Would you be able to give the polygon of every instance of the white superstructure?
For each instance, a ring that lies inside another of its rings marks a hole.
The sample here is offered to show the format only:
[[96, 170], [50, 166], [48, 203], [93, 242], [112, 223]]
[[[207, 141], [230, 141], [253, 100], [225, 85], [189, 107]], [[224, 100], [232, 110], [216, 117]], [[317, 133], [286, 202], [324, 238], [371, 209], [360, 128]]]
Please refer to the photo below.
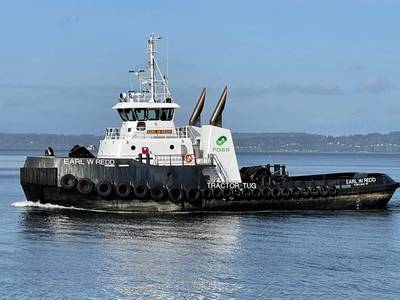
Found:
[[120, 158], [140, 160], [144, 163], [160, 166], [175, 165], [193, 166], [198, 165], [215, 165], [216, 174], [206, 174], [216, 176], [218, 180], [226, 182], [241, 182], [231, 131], [222, 127], [222, 115], [227, 95], [226, 87], [210, 120], [210, 125], [201, 125], [200, 118], [205, 99], [205, 90], [203, 90], [188, 126], [175, 127], [174, 120], [175, 111], [180, 107], [173, 100], [168, 87], [168, 79], [162, 74], [155, 58], [156, 48], [156, 42], [161, 39], [152, 33], [147, 43], [149, 58], [147, 72], [143, 70], [133, 71], [137, 77], [139, 84], [138, 91], [129, 91], [120, 94], [117, 104], [112, 108], [118, 112], [122, 120], [122, 126], [118, 128], [107, 128], [105, 138], [100, 143], [98, 154], [98, 158]]

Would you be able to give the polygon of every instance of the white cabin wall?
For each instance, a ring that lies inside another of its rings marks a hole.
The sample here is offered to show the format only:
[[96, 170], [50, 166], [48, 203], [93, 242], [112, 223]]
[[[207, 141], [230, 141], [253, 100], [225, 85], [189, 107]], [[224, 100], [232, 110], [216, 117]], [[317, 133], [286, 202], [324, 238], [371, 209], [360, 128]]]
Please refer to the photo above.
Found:
[[[188, 138], [137, 138], [131, 139], [118, 139], [117, 140], [107, 139], [101, 140], [98, 155], [99, 158], [125, 158], [136, 159], [141, 152], [142, 154], [142, 147], [148, 147], [150, 152], [149, 151], [151, 158], [155, 155], [181, 155], [181, 146], [183, 145], [187, 148], [188, 154], [193, 154], [193, 146], [191, 140]], [[174, 149], [169, 148], [173, 144]], [[132, 150], [132, 146], [134, 146], [135, 150]]]

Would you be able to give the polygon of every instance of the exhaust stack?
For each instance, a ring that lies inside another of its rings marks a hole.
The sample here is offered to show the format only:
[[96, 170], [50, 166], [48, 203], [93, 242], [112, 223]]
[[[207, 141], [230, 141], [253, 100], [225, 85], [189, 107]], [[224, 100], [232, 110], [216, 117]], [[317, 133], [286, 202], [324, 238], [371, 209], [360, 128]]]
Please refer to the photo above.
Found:
[[203, 89], [196, 105], [190, 118], [189, 123], [190, 126], [195, 126], [200, 127], [201, 125], [201, 113], [203, 109], [205, 101], [206, 94], [206, 90], [204, 87]]
[[225, 86], [225, 87], [218, 102], [212, 115], [210, 119], [210, 125], [220, 127], [222, 127], [222, 115], [225, 105], [227, 97], [227, 86]]

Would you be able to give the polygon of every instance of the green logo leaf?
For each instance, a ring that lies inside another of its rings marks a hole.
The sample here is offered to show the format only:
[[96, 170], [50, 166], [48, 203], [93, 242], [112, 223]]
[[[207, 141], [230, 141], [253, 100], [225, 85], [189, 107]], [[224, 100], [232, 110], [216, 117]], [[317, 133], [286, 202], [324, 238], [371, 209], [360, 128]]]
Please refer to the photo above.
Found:
[[219, 146], [222, 146], [227, 141], [227, 137], [225, 136], [221, 136], [216, 140], [216, 144]]

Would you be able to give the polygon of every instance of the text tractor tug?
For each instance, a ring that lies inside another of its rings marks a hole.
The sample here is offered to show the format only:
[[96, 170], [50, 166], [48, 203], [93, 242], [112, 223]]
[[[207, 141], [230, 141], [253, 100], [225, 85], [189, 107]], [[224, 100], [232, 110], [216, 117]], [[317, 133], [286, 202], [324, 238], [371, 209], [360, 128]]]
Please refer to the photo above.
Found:
[[225, 87], [208, 125], [201, 125], [201, 114], [205, 101], [205, 88], [202, 92], [187, 126], [174, 127], [174, 115], [179, 106], [171, 97], [166, 76], [162, 75], [155, 58], [155, 45], [160, 38], [152, 34], [147, 43], [149, 59], [146, 77], [143, 70], [135, 71], [139, 84], [139, 90], [121, 93], [114, 108], [122, 119], [122, 128], [108, 128], [95, 157], [84, 147], [75, 146], [66, 157], [56, 157], [50, 147], [42, 157], [28, 157], [20, 173], [21, 184], [28, 200], [82, 208], [121, 211], [174, 211], [251, 210], [362, 209], [385, 208], [399, 184], [386, 175], [378, 173], [342, 173], [301, 176], [289, 176], [284, 165], [242, 167], [239, 171], [231, 130], [222, 127], [222, 115], [227, 97], [227, 88]]

